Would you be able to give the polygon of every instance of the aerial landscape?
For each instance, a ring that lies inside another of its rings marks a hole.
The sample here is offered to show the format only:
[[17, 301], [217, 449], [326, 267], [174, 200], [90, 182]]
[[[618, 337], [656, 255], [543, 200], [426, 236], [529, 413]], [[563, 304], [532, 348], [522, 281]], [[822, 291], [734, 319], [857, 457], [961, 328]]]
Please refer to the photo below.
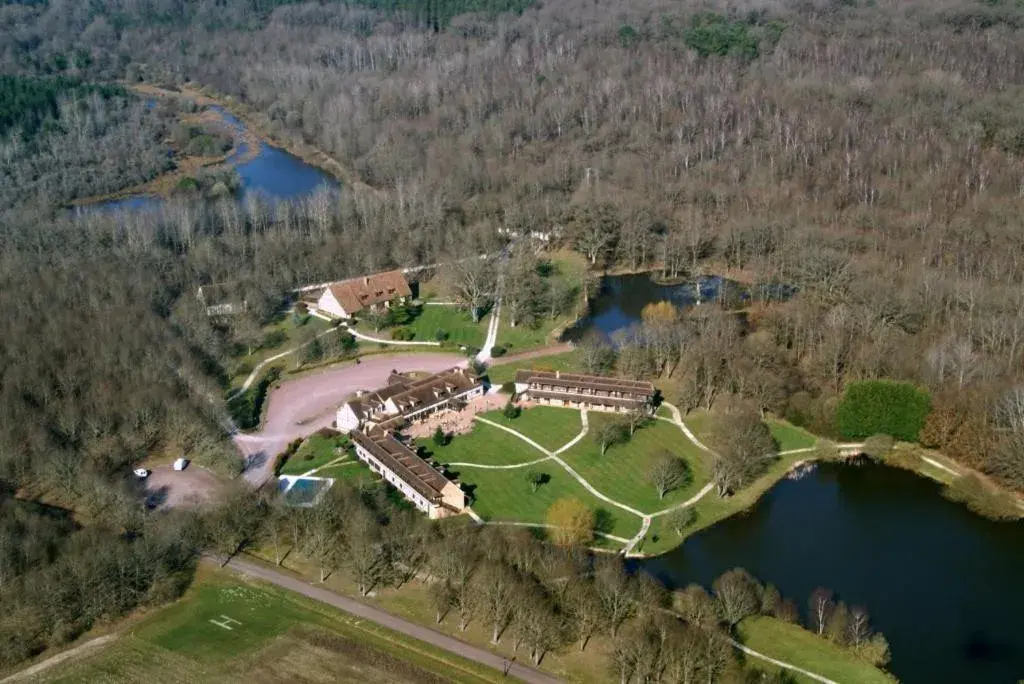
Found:
[[1024, 683], [1024, 3], [1019, 0], [745, 0], [0, 0], [0, 682], [500, 682], [820, 684]]

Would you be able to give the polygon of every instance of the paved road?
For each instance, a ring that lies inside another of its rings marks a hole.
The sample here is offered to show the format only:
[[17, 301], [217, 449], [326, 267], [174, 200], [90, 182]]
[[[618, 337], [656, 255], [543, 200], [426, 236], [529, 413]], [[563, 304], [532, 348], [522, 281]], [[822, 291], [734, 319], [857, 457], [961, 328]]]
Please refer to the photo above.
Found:
[[282, 382], [279, 387], [270, 390], [265, 419], [260, 430], [254, 433], [236, 433], [233, 440], [247, 462], [243, 476], [251, 485], [258, 486], [272, 476], [273, 458], [294, 439], [307, 436], [333, 423], [338, 405], [358, 389], [373, 389], [383, 386], [392, 370], [404, 371], [417, 370], [436, 372], [467, 363], [465, 357], [453, 354], [421, 353], [369, 356], [361, 361]]
[[226, 566], [245, 574], [311, 598], [395, 631], [414, 638], [462, 657], [502, 671], [507, 667], [511, 676], [531, 684], [556, 684], [559, 680], [527, 666], [516, 663], [509, 663], [504, 657], [468, 644], [429, 628], [410, 622], [379, 609], [262, 566], [235, 558]]

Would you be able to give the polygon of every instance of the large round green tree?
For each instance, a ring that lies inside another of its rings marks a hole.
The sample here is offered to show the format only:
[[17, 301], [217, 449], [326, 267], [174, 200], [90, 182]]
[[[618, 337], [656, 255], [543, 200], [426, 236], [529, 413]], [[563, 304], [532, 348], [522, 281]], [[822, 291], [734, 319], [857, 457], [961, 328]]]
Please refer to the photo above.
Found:
[[931, 409], [931, 399], [928, 391], [910, 383], [885, 380], [868, 380], [849, 384], [844, 395], [837, 408], [837, 420], [840, 431], [845, 438], [860, 439], [879, 434], [886, 434], [903, 441], [916, 441], [926, 418]]

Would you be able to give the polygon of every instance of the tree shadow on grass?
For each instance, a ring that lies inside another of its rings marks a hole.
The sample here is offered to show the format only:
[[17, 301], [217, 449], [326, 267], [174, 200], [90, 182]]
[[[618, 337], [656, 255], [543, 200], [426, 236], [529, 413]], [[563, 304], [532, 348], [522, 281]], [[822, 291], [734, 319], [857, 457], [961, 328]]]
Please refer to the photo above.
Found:
[[604, 508], [598, 508], [595, 512], [595, 522], [594, 531], [604, 534], [610, 534], [617, 520], [614, 513]]

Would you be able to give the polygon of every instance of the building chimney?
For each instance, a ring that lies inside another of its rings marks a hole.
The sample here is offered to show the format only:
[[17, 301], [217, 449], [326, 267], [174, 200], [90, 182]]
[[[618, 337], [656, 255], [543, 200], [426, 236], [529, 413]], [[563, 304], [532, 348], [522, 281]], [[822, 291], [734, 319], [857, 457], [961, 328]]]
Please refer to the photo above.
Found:
[[556, 370], [556, 379], [560, 379], [560, 371]]

